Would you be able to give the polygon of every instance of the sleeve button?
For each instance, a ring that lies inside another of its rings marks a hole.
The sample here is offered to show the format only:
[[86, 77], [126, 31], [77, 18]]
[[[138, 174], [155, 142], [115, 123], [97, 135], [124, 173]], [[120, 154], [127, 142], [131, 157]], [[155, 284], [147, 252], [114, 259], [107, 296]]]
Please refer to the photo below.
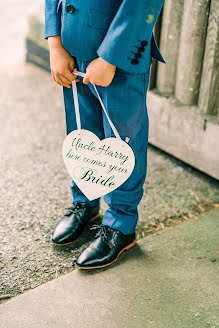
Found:
[[141, 45], [144, 47], [148, 45], [148, 41], [146, 40], [144, 41], [143, 42], [142, 40]]
[[135, 56], [135, 58], [141, 58], [142, 57], [141, 53], [136, 53]]
[[139, 63], [138, 59], [134, 58], [136, 59], [132, 59], [131, 63], [134, 65], [138, 64]]

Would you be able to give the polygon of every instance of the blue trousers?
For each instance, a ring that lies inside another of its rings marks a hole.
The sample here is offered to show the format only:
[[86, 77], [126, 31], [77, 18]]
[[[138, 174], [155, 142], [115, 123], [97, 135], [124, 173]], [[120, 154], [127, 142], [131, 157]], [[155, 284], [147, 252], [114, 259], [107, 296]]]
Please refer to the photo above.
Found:
[[[132, 74], [118, 68], [112, 81], [108, 87], [97, 86], [97, 89], [109, 115], [123, 141], [126, 137], [130, 138], [129, 143], [135, 155], [136, 162], [134, 170], [128, 179], [117, 189], [104, 196], [104, 200], [109, 206], [102, 220], [102, 224], [118, 230], [125, 234], [134, 233], [138, 219], [138, 211], [137, 207], [140, 202], [143, 195], [143, 185], [146, 177], [147, 163], [148, 127], [149, 129], [148, 115], [146, 103], [146, 96], [148, 87], [150, 67], [146, 73]], [[77, 87], [82, 128], [92, 131], [101, 139], [114, 136], [113, 132], [108, 122], [100, 104], [95, 91], [91, 82], [87, 85], [83, 84], [81, 77], [79, 82], [77, 82]], [[77, 130], [72, 88], [63, 87], [64, 102], [65, 106], [67, 134], [76, 129]], [[76, 185], [72, 179], [70, 185], [72, 191], [74, 203], [78, 201], [85, 201], [94, 207], [99, 204], [99, 199], [89, 201]], [[85, 74], [89, 62], [80, 60], [74, 57], [76, 68]]]

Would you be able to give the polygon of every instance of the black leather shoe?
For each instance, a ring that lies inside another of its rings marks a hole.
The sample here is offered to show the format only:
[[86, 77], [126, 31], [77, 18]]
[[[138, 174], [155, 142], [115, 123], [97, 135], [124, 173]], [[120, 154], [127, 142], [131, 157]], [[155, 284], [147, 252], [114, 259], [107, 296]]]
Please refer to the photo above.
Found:
[[81, 235], [87, 223], [93, 221], [99, 217], [99, 207], [91, 207], [85, 202], [77, 202], [67, 209], [67, 212], [57, 224], [52, 235], [52, 242], [57, 245], [66, 245], [70, 244]]
[[76, 266], [82, 269], [90, 269], [101, 268], [109, 265], [116, 261], [121, 253], [125, 250], [127, 250], [136, 244], [135, 233], [131, 234], [125, 235], [119, 231], [108, 227], [103, 225], [95, 225], [90, 229], [94, 229], [98, 228], [99, 230], [95, 236], [94, 239], [88, 246], [81, 254], [76, 261]]

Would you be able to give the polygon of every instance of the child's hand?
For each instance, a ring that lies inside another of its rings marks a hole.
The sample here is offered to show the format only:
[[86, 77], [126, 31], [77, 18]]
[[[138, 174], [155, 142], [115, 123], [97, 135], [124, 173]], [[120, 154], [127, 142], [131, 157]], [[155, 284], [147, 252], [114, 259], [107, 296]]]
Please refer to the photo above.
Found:
[[49, 42], [50, 54], [50, 63], [51, 73], [54, 81], [60, 85], [64, 86], [65, 87], [70, 88], [73, 80], [76, 79], [76, 82], [78, 82], [77, 76], [73, 74], [72, 73], [73, 70], [75, 65], [74, 60], [68, 51], [63, 47], [60, 36], [53, 36], [55, 37], [50, 37], [48, 38]]
[[87, 67], [85, 77], [84, 75], [83, 82], [84, 84], [88, 84], [89, 82], [96, 85], [105, 87], [109, 85], [112, 81], [114, 77], [116, 69], [116, 66], [113, 65], [109, 63], [102, 58], [100, 57], [99, 57], [90, 62], [90, 63]]

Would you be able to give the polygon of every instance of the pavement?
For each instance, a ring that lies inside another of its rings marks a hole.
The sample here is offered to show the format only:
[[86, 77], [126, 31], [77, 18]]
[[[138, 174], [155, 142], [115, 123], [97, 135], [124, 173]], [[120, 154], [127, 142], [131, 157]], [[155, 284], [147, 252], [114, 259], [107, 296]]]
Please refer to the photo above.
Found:
[[140, 240], [137, 245], [121, 256], [116, 263], [107, 268], [89, 271], [77, 269], [70, 273], [23, 294], [0, 306], [0, 317], [1, 327], [8, 328], [50, 328], [61, 327], [68, 328], [73, 327], [82, 328], [86, 327], [97, 328], [101, 327], [110, 328], [141, 328], [145, 327], [164, 328], [219, 328], [219, 240], [218, 236], [219, 228], [219, 209], [214, 209], [194, 219], [151, 235]]

